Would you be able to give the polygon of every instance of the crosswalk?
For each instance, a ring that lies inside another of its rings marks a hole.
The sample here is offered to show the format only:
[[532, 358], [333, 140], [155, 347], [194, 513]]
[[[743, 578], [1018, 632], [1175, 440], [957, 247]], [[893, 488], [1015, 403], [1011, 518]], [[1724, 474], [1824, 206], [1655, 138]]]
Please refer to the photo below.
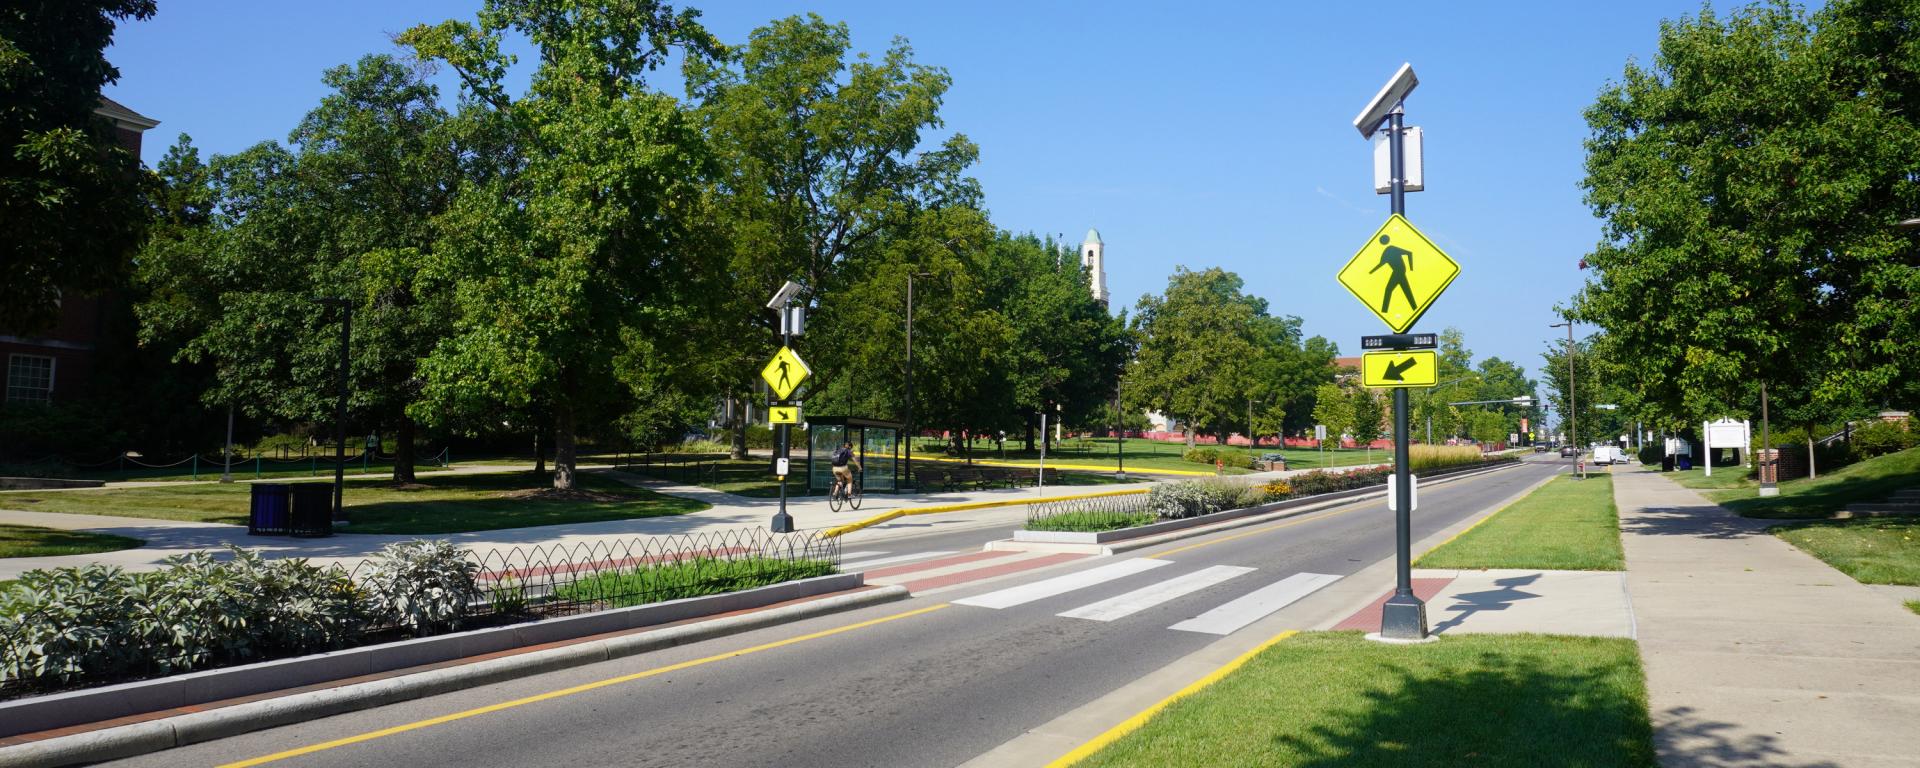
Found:
[[[1151, 573], [1158, 579], [1130, 591], [1059, 611], [1058, 618], [1112, 623], [1217, 586], [1247, 583], [1253, 588], [1234, 592], [1230, 598], [1169, 626], [1168, 630], [1224, 636], [1234, 633], [1340, 580], [1338, 575], [1300, 572], [1257, 586], [1256, 568], [1230, 565], [1183, 568], [1168, 560], [1141, 557], [1125, 559], [954, 600], [955, 605], [992, 610], [1002, 610], [1063, 597]], [[1085, 559], [1088, 555], [999, 551], [959, 553], [948, 551], [904, 553], [861, 551], [842, 554], [842, 571], [863, 571], [869, 584], [902, 584], [917, 594]]]
[[[1146, 610], [1253, 573], [1257, 569], [1239, 566], [1217, 565], [1176, 573], [1179, 569], [1161, 570], [1174, 562], [1149, 558], [1135, 558], [952, 601], [957, 605], [991, 609], [1003, 609], [1060, 596], [1151, 571], [1166, 573], [1166, 578], [1122, 594], [1058, 612], [1059, 617], [1104, 622], [1118, 621]], [[1297, 573], [1258, 588], [1170, 626], [1172, 630], [1225, 636], [1233, 633], [1333, 583], [1341, 577], [1327, 574]]]

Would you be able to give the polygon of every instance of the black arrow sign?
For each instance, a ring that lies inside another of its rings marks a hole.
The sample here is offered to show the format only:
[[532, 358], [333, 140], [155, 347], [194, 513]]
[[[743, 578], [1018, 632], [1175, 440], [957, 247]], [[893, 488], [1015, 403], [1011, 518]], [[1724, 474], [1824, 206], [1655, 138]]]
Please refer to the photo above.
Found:
[[1390, 381], [1403, 381], [1403, 374], [1417, 364], [1418, 358], [1409, 358], [1401, 361], [1389, 364], [1383, 376], [1383, 380]]

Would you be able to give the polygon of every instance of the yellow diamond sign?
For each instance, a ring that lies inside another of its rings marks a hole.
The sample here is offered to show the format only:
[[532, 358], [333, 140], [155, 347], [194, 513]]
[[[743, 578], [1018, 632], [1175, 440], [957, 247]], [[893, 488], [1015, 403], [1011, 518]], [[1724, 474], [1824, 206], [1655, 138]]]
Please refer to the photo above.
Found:
[[783, 346], [774, 356], [760, 374], [778, 400], [786, 400], [812, 373], [807, 366], [791, 348]]
[[1394, 213], [1338, 273], [1337, 279], [1396, 333], [1405, 333], [1423, 315], [1459, 274], [1460, 267], [1401, 215]]

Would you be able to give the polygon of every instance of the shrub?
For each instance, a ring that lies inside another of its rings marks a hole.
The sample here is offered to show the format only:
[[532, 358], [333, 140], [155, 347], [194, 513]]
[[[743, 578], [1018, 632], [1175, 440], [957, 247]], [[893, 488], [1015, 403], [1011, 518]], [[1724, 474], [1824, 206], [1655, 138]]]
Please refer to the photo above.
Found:
[[136, 574], [98, 565], [27, 572], [16, 586], [0, 596], [0, 682], [20, 681], [43, 685], [153, 673], [171, 673], [270, 656], [327, 649], [345, 644], [365, 627], [366, 613], [348, 577], [339, 570], [315, 567], [303, 559], [267, 560], [250, 551], [230, 546], [233, 560], [221, 563], [208, 551], [167, 558], [162, 570]]
[[1156, 522], [1157, 518], [1152, 512], [1080, 511], [1051, 515], [1030, 520], [1025, 526], [1027, 530], [1041, 531], [1098, 532], [1142, 526]]
[[1850, 441], [1850, 450], [1855, 461], [1909, 449], [1920, 443], [1920, 435], [1908, 429], [1901, 423], [1880, 421], [1852, 430]]
[[447, 541], [412, 540], [387, 545], [371, 559], [372, 570], [364, 581], [364, 588], [375, 612], [382, 618], [415, 634], [426, 634], [446, 629], [457, 629], [470, 604], [480, 596], [475, 577], [480, 566], [467, 557], [465, 551]]
[[1664, 444], [1648, 444], [1642, 446], [1637, 455], [1638, 461], [1644, 465], [1656, 465], [1661, 463], [1664, 457]]
[[1149, 493], [1149, 504], [1152, 511], [1162, 519], [1180, 519], [1197, 516], [1219, 511], [1220, 507], [1214, 505], [1213, 496], [1198, 482], [1173, 482], [1154, 486]]
[[1414, 445], [1409, 447], [1410, 468], [1415, 472], [1476, 463], [1483, 460], [1483, 453], [1478, 446], [1468, 445], [1456, 446], [1434, 445]]
[[1214, 447], [1196, 447], [1183, 451], [1182, 456], [1184, 461], [1208, 465], [1220, 464], [1227, 467], [1250, 469], [1256, 464], [1254, 457], [1244, 452]]
[[1272, 499], [1283, 499], [1293, 495], [1293, 488], [1291, 484], [1285, 480], [1274, 480], [1260, 486], [1267, 494]]
[[1249, 508], [1268, 503], [1272, 498], [1263, 485], [1248, 485], [1240, 488], [1231, 508]]

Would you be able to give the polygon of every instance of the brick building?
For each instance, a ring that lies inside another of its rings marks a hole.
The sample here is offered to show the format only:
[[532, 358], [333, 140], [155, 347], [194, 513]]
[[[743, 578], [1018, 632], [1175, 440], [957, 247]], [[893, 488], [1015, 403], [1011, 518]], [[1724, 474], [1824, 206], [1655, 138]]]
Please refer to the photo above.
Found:
[[[122, 298], [111, 292], [98, 296], [76, 296], [63, 299], [58, 320], [51, 328], [28, 335], [0, 328], [0, 358], [5, 360], [3, 397], [6, 402], [54, 402], [81, 392], [92, 373], [105, 324], [106, 312]], [[103, 96], [95, 113], [110, 122], [121, 145], [138, 158], [144, 132], [158, 125], [158, 122]]]

